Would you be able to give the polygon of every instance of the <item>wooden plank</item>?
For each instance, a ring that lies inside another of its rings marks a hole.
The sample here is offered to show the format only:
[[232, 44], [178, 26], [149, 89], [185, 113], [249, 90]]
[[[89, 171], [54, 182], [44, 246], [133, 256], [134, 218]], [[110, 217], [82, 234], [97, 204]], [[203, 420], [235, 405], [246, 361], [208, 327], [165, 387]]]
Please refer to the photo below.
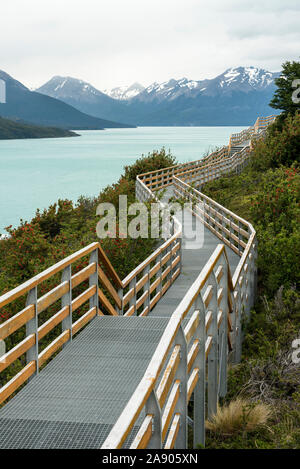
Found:
[[71, 280], [72, 282], [72, 289], [76, 287], [84, 281], [88, 279], [90, 276], [91, 275], [96, 272], [96, 264], [95, 262], [90, 264], [86, 267], [72, 276]]
[[123, 306], [126, 306], [133, 297], [134, 295], [134, 291], [135, 291], [134, 287], [130, 289], [129, 290], [124, 296], [123, 299]]
[[17, 359], [21, 356], [35, 344], [35, 334], [31, 334], [30, 336], [26, 337], [23, 341], [18, 344], [12, 349], [4, 355], [0, 357], [0, 373], [4, 370]]
[[32, 361], [29, 363], [15, 376], [5, 385], [0, 389], [0, 404], [2, 403], [9, 397], [36, 372], [36, 362]]
[[163, 281], [165, 279], [170, 272], [171, 270], [171, 266], [168, 266], [163, 272], [161, 277]]
[[159, 270], [160, 268], [160, 262], [157, 262], [150, 270], [149, 276], [150, 276], [151, 279]]
[[187, 389], [187, 402], [189, 402], [195, 387], [198, 381], [199, 377], [199, 368], [195, 368], [192, 372], [188, 380]]
[[223, 265], [220, 265], [217, 269], [215, 274], [217, 282], [219, 283], [222, 277], [223, 277], [224, 271]]
[[159, 300], [161, 296], [161, 292], [158, 292], [150, 301], [150, 309], [152, 309], [158, 301]]
[[99, 243], [97, 243], [98, 250], [99, 256], [99, 263], [102, 262], [108, 271], [111, 278], [117, 286], [118, 289], [124, 287], [123, 282], [122, 282], [114, 268]]
[[157, 390], [157, 398], [161, 408], [163, 407], [172, 383], [176, 372], [180, 362], [180, 352], [181, 348], [180, 345], [176, 345], [172, 353], [165, 370]]
[[178, 268], [172, 276], [172, 283], [174, 282], [180, 273], [180, 268]]
[[[95, 307], [93, 307], [86, 313], [75, 322], [72, 326], [72, 334], [74, 335], [80, 330], [88, 323], [97, 315], [97, 308]], [[99, 309], [99, 315], [103, 315], [103, 314]]]
[[171, 284], [171, 281], [170, 280], [165, 283], [165, 284], [162, 288], [162, 295], [167, 291]]
[[208, 285], [203, 296], [203, 301], [206, 307], [207, 308], [212, 298], [213, 292], [213, 287], [212, 285]]
[[45, 310], [59, 299], [65, 294], [70, 291], [69, 290], [69, 282], [66, 281], [56, 287], [50, 291], [40, 298], [38, 299], [37, 304], [37, 308], [38, 314]]
[[69, 315], [69, 313], [70, 307], [67, 305], [47, 321], [41, 326], [38, 329], [38, 340], [40, 340], [46, 335], [56, 326], [64, 319]]
[[35, 309], [34, 305], [30, 305], [0, 325], [0, 340], [3, 340], [24, 325], [29, 321], [34, 318], [35, 313]]
[[164, 440], [175, 408], [180, 394], [180, 380], [176, 380], [174, 383], [172, 388], [162, 416], [162, 440]]
[[96, 285], [93, 285], [77, 297], [72, 301], [72, 312], [76, 311], [77, 309], [96, 293], [97, 290]]
[[218, 289], [217, 296], [217, 300], [219, 306], [221, 301], [222, 301], [223, 295], [224, 290], [222, 286], [221, 288]]
[[161, 278], [160, 277], [156, 279], [150, 286], [150, 294], [158, 287], [161, 282]]
[[199, 324], [200, 318], [200, 312], [199, 310], [195, 310], [184, 330], [184, 332], [187, 343], [188, 344], [193, 336]]
[[143, 317], [148, 315], [149, 312], [151, 308], [150, 309], [148, 305], [147, 307], [145, 307], [141, 314], [139, 316]]
[[100, 288], [98, 290], [98, 295], [101, 302], [104, 306], [110, 315], [117, 316], [118, 316], [118, 314], [114, 307], [112, 306], [110, 302], [106, 297]]
[[168, 436], [165, 444], [164, 449], [168, 450], [174, 448], [176, 441], [180, 425], [180, 414], [178, 413], [176, 413], [171, 424]]
[[61, 334], [50, 344], [39, 354], [39, 367], [40, 367], [64, 344], [69, 340], [70, 336], [70, 330], [68, 329]]
[[212, 316], [212, 311], [207, 311], [206, 315], [205, 316], [205, 329], [207, 333], [208, 331], [208, 330], [210, 327], [212, 321], [213, 315]]
[[132, 305], [127, 311], [124, 315], [125, 316], [132, 316], [134, 314], [135, 310], [135, 305]]
[[188, 359], [188, 373], [190, 372], [193, 364], [199, 352], [200, 348], [200, 342], [197, 338], [193, 343], [193, 344], [188, 354], [187, 361]]
[[205, 347], [205, 349], [206, 359], [208, 356], [212, 346], [213, 340], [212, 336], [208, 336], [206, 340]]
[[145, 416], [145, 418], [133, 442], [130, 447], [130, 449], [143, 449], [147, 448], [147, 446], [152, 436], [153, 419], [153, 415], [149, 414]]
[[136, 310], [138, 310], [143, 304], [145, 302], [149, 295], [149, 292], [147, 291], [145, 291], [137, 301], [136, 304]]
[[217, 325], [218, 329], [219, 329], [223, 319], [223, 312], [221, 309], [218, 313], [217, 320]]
[[145, 274], [136, 284], [136, 292], [137, 294], [146, 283], [147, 283], [148, 279], [148, 274]]
[[98, 268], [98, 275], [99, 279], [103, 285], [108, 291], [109, 292], [116, 303], [118, 308], [120, 308], [122, 307], [122, 303], [120, 298], [117, 292], [99, 265]]

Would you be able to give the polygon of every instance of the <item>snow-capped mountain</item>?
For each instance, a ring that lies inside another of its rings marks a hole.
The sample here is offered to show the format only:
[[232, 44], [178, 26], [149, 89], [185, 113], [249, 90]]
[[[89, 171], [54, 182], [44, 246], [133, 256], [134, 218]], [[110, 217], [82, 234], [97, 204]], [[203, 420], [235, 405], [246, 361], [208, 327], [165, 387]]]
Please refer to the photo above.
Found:
[[[21, 121], [41, 126], [59, 127], [71, 129], [99, 129], [117, 127], [124, 127], [124, 125], [95, 117], [82, 112], [67, 103], [55, 98], [55, 96], [51, 97], [31, 90], [5, 72], [0, 70], [0, 79], [4, 81], [6, 85], [6, 103], [0, 103], [0, 116], [10, 119]], [[57, 83], [55, 87], [59, 86]]]
[[247, 93], [251, 91], [259, 91], [265, 89], [274, 84], [274, 80], [279, 74], [260, 69], [253, 67], [239, 67], [237, 68], [231, 68], [227, 70], [222, 74], [213, 79], [208, 79], [199, 81], [182, 78], [178, 80], [172, 79], [166, 82], [160, 83], [155, 82], [149, 86], [142, 92], [135, 97], [140, 101], [155, 101], [175, 100], [182, 95], [189, 98], [195, 97], [200, 95], [205, 96], [215, 96], [220, 94], [224, 95], [234, 91], [238, 91]]
[[133, 98], [143, 91], [145, 87], [137, 82], [128, 87], [127, 86], [117, 87], [116, 87], [110, 90], [105, 90], [102, 92], [114, 99], [121, 100], [129, 100]]
[[89, 83], [82, 80], [70, 77], [55, 76], [35, 91], [53, 97], [62, 101], [88, 114], [101, 118], [105, 115], [119, 115], [121, 119], [125, 115], [122, 111], [122, 104], [94, 87]]
[[191, 80], [187, 78], [173, 79], [160, 83], [156, 82], [145, 88], [141, 84], [135, 83], [129, 87], [114, 88], [104, 93], [98, 90], [88, 83], [69, 77], [55, 77], [36, 91], [59, 99], [90, 115], [120, 122], [127, 122], [134, 125], [249, 125], [256, 119], [258, 114], [263, 115], [274, 113], [269, 104], [275, 89], [274, 80], [281, 74], [254, 67], [238, 67], [228, 69], [223, 73], [212, 79], [198, 80]]

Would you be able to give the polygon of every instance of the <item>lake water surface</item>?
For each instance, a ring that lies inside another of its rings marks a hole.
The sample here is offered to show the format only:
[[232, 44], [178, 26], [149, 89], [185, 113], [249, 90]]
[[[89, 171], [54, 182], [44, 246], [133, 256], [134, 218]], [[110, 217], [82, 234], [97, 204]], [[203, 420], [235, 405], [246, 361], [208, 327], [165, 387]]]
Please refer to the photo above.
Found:
[[80, 131], [81, 136], [74, 138], [17, 140], [0, 141], [0, 234], [5, 232], [4, 228], [9, 225], [18, 226], [20, 218], [29, 221], [34, 215], [37, 208], [43, 209], [61, 198], [66, 198], [76, 201], [80, 195], [91, 196], [97, 195], [101, 189], [107, 185], [117, 181], [125, 165], [133, 163], [141, 155], [163, 147], [170, 150], [180, 163], [199, 159], [209, 150], [213, 150], [215, 146], [227, 145], [230, 134], [241, 131], [244, 127], [144, 127], [135, 129], [111, 129], [103, 131]]

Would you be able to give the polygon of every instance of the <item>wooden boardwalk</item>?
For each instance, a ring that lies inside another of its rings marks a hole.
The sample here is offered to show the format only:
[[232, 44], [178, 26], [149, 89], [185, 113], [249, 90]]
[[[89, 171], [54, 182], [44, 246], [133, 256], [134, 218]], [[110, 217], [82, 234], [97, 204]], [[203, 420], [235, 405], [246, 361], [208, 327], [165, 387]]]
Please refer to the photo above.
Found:
[[[0, 448], [112, 448], [129, 447], [172, 448], [175, 444], [179, 448], [187, 448], [187, 405], [194, 392], [194, 445], [205, 442], [204, 420], [216, 410], [218, 397], [226, 394], [228, 349], [232, 346], [238, 361], [241, 342], [241, 312], [249, 313], [255, 290], [255, 232], [253, 226], [192, 187], [192, 195], [201, 206], [201, 221], [185, 209], [181, 236], [181, 227], [122, 282], [118, 277], [98, 243], [90, 245], [13, 290], [0, 297], [0, 308], [27, 294], [26, 308], [0, 326], [0, 339], [5, 339], [26, 323], [26, 338], [6, 354], [0, 372], [25, 353], [27, 365], [0, 390], [0, 403], [4, 401], [30, 378], [26, 385], [0, 409]], [[190, 182], [198, 181], [202, 184], [226, 171], [242, 170], [249, 157], [249, 139], [256, 131], [256, 125], [232, 138], [232, 148], [242, 147], [230, 157], [230, 146], [212, 154], [203, 162], [193, 162], [145, 174], [136, 189], [139, 200], [147, 200], [156, 186], [167, 187], [164, 202], [174, 195], [191, 196]], [[37, 298], [37, 286], [60, 271], [62, 282], [41, 298]], [[40, 352], [38, 341], [61, 322], [63, 331], [48, 347]], [[38, 325], [38, 315], [60, 299], [62, 308], [44, 324]], [[72, 276], [72, 263], [90, 255], [88, 266]], [[72, 324], [72, 313], [89, 301], [89, 311]], [[72, 289], [88, 280], [89, 287], [72, 300]], [[58, 350], [56, 357], [42, 369], [48, 359]], [[193, 240], [189, 236], [196, 228], [198, 236]], [[272, 120], [262, 120], [263, 129]], [[206, 375], [208, 384], [207, 402], [205, 389]], [[109, 273], [107, 277], [102, 269], [103, 263]], [[102, 316], [101, 308], [109, 314]]]
[[[146, 369], [173, 312], [187, 292], [212, 254], [219, 241], [208, 228], [203, 227], [203, 246], [193, 249], [193, 241], [183, 239], [182, 256], [182, 272], [147, 317], [97, 317], [46, 367], [0, 411], [0, 448], [100, 448], [141, 379]], [[230, 261], [233, 272], [239, 262], [239, 256], [228, 249], [227, 253]], [[135, 429], [128, 443], [133, 440]], [[169, 189], [167, 196], [173, 195]], [[192, 221], [189, 212], [187, 217]]]

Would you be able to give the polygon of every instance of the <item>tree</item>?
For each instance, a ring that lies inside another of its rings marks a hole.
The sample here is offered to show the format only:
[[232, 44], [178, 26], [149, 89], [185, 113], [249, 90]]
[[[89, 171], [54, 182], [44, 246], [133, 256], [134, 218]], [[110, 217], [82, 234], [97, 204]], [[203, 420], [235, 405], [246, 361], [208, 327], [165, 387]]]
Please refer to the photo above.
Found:
[[[277, 87], [277, 89], [274, 94], [274, 96], [270, 103], [270, 106], [276, 109], [279, 109], [283, 111], [285, 115], [290, 114], [294, 115], [300, 108], [299, 98], [300, 94], [300, 62], [295, 61], [291, 62], [287, 61], [282, 66], [282, 70], [280, 78], [275, 79], [275, 83]], [[294, 82], [298, 79], [298, 83]]]

